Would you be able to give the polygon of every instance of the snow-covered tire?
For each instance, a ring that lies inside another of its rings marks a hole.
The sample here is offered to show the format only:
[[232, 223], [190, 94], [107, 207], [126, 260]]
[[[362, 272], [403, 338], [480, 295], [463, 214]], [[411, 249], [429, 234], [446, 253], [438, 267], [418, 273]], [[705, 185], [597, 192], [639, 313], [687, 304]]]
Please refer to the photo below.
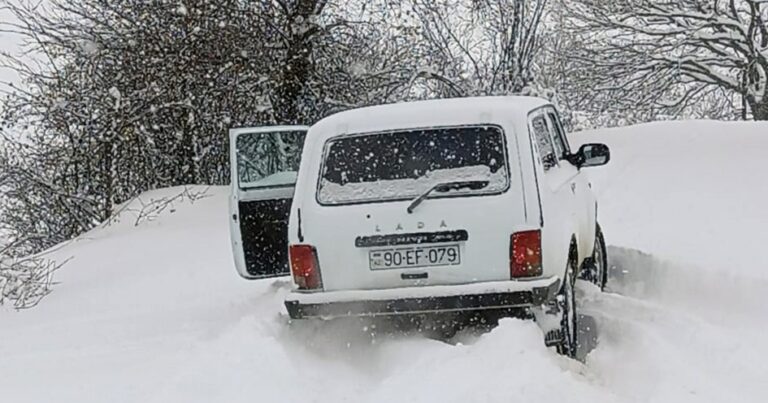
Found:
[[596, 233], [593, 254], [589, 258], [585, 260], [581, 273], [580, 278], [596, 285], [603, 291], [607, 282], [608, 273], [607, 256], [607, 250], [603, 234], [599, 223], [596, 227]]
[[563, 280], [563, 284], [557, 298], [561, 315], [561, 330], [562, 339], [557, 348], [558, 353], [572, 358], [576, 357], [578, 342], [577, 337], [578, 333], [577, 324], [577, 311], [575, 293], [575, 285], [577, 265], [575, 255], [575, 248], [572, 248], [566, 272]]

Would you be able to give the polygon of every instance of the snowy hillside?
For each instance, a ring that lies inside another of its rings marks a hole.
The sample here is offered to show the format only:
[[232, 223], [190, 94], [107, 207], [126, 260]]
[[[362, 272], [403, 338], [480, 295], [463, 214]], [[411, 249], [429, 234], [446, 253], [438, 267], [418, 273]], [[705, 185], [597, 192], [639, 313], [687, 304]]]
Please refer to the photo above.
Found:
[[[288, 325], [281, 300], [288, 286], [284, 280], [247, 282], [236, 275], [230, 254], [226, 188], [208, 188], [208, 198], [179, 201], [155, 218], [136, 224], [135, 213], [127, 209], [117, 224], [95, 230], [53, 252], [57, 259], [72, 259], [55, 277], [60, 284], [36, 309], [20, 312], [0, 307], [0, 401], [5, 402], [463, 402], [467, 401], [516, 402], [761, 402], [768, 391], [768, 346], [764, 341], [768, 320], [762, 295], [768, 287], [768, 262], [764, 245], [768, 244], [768, 184], [764, 156], [768, 146], [768, 124], [696, 122], [674, 122], [575, 134], [571, 142], [605, 141], [612, 148], [613, 160], [607, 167], [590, 171], [600, 202], [600, 217], [608, 243], [612, 269], [608, 293], [601, 294], [586, 284], [580, 289], [583, 312], [595, 318], [599, 342], [583, 363], [565, 359], [543, 346], [540, 330], [532, 323], [509, 320], [482, 337], [465, 335], [456, 346], [414, 336], [378, 335], [374, 338], [355, 326]], [[165, 189], [142, 196], [143, 201], [179, 193], [182, 189]]]

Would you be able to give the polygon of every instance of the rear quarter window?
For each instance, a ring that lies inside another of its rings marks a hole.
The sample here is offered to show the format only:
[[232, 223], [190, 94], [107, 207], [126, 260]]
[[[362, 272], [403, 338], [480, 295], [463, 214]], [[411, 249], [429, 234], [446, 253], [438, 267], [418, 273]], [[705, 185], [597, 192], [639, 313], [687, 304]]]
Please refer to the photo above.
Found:
[[531, 121], [531, 127], [541, 162], [545, 170], [549, 169], [553, 166], [557, 164], [557, 160], [551, 134], [545, 118], [543, 115], [535, 116]]

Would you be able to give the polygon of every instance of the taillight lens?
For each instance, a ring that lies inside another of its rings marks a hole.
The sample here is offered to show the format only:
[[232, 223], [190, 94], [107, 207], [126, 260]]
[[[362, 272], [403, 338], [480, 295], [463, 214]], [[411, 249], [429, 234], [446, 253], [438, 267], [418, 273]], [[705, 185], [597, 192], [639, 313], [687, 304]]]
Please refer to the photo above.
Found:
[[289, 248], [289, 253], [291, 269], [294, 280], [299, 289], [309, 290], [322, 288], [322, 284], [316, 250], [312, 245], [291, 245]]
[[514, 233], [511, 237], [510, 250], [510, 272], [512, 278], [517, 278], [534, 277], [542, 275], [542, 260], [541, 233], [538, 229], [531, 231], [527, 231]]

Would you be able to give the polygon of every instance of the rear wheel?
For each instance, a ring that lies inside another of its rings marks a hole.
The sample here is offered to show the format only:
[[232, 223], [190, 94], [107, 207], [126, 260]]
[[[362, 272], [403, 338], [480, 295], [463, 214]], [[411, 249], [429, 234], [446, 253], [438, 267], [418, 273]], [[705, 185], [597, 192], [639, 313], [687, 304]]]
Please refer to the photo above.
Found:
[[557, 299], [561, 314], [561, 323], [560, 323], [562, 339], [557, 349], [560, 354], [570, 357], [575, 357], [577, 349], [577, 314], [575, 294], [575, 280], [576, 264], [575, 253], [572, 248], [571, 255], [561, 289]]
[[596, 285], [603, 291], [607, 282], [607, 258], [606, 247], [603, 234], [599, 225], [596, 225], [596, 231], [593, 255], [584, 262], [584, 266], [581, 273], [581, 278]]

